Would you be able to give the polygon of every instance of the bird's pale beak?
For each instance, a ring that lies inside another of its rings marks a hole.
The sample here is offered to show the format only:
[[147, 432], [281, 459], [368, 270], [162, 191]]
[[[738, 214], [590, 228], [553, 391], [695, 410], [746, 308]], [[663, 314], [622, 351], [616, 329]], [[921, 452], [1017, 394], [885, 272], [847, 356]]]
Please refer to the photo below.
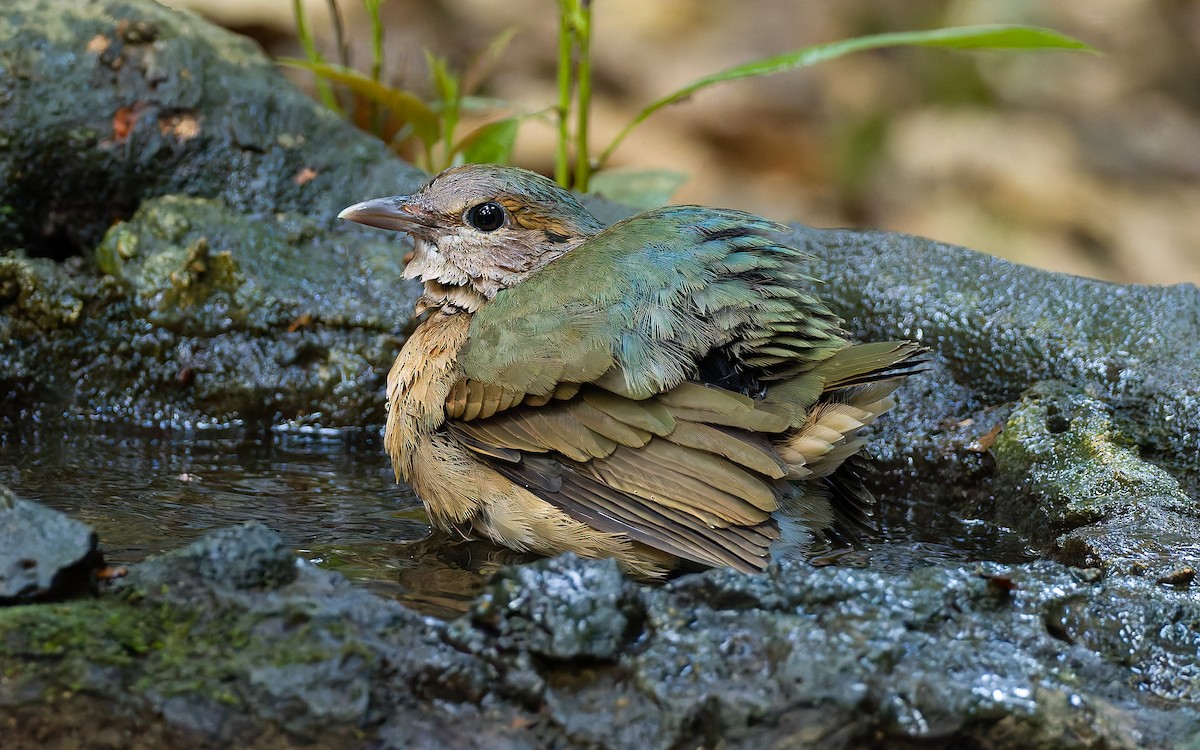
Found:
[[373, 227], [404, 232], [410, 232], [419, 227], [432, 225], [429, 218], [412, 200], [412, 196], [393, 196], [364, 201], [345, 208], [338, 214], [338, 218], [347, 220]]

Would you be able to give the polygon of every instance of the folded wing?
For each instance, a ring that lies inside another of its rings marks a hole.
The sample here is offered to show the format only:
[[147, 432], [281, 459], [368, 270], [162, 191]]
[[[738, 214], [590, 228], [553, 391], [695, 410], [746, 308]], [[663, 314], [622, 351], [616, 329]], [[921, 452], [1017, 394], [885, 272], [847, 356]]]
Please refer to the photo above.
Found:
[[838, 320], [810, 290], [815, 281], [804, 274], [805, 253], [775, 241], [783, 227], [740, 212], [674, 206], [617, 224], [510, 289], [504, 290], [475, 314], [459, 363], [464, 375], [447, 397], [447, 430], [497, 471], [578, 520], [694, 562], [746, 570], [762, 569], [782, 530], [771, 514], [797, 497], [788, 481], [812, 473], [802, 462], [815, 463], [828, 476], [862, 445], [835, 431], [872, 421], [871, 406], [830, 395], [905, 374], [915, 348], [901, 343], [849, 347]]

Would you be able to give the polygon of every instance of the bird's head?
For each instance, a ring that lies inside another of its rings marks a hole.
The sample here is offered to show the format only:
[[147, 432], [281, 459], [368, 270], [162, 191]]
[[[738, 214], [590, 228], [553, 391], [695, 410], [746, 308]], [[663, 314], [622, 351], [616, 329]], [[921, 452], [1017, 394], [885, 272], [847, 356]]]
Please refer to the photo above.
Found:
[[441, 301], [472, 312], [503, 288], [512, 286], [604, 228], [570, 193], [552, 181], [536, 173], [513, 167], [471, 164], [444, 170], [414, 194], [374, 199], [352, 205], [341, 212], [338, 217], [374, 227], [405, 232], [414, 238], [414, 256], [405, 269], [404, 278], [420, 278], [426, 284], [426, 295], [433, 305]]

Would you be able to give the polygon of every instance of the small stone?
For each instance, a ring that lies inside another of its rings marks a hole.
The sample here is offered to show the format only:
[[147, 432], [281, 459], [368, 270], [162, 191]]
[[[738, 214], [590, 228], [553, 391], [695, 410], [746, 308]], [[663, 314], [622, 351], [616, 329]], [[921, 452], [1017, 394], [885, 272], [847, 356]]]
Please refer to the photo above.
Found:
[[103, 565], [102, 555], [98, 552], [96, 534], [90, 527], [59, 512], [36, 503], [18, 498], [5, 485], [0, 485], [0, 606], [39, 600], [66, 598], [92, 588], [95, 581], [94, 572]]
[[553, 659], [587, 658], [612, 660], [628, 640], [632, 623], [639, 619], [633, 589], [612, 560], [588, 561], [569, 553], [530, 565], [505, 569], [476, 603], [471, 612], [452, 626], [451, 633], [458, 633], [464, 643], [472, 640], [470, 633], [480, 628], [496, 634], [496, 642], [501, 648], [518, 650]]
[[1169, 571], [1156, 579], [1156, 583], [1166, 585], [1185, 587], [1191, 584], [1196, 575], [1196, 569], [1189, 565], [1184, 565]]
[[168, 585], [190, 582], [200, 585], [217, 584], [237, 589], [273, 590], [292, 582], [297, 578], [297, 557], [276, 532], [257, 522], [218, 529], [205, 535], [186, 547], [159, 556], [134, 567], [125, 580], [125, 584], [152, 590]]

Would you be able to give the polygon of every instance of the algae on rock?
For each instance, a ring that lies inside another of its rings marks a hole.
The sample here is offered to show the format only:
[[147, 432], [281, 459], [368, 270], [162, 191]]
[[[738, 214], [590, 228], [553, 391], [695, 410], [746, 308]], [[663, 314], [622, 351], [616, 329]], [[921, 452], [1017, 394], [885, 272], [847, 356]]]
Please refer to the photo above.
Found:
[[381, 423], [382, 377], [401, 342], [414, 295], [399, 279], [405, 247], [393, 238], [338, 225], [336, 211], [366, 194], [401, 193], [421, 180], [419, 171], [389, 156], [386, 147], [291, 87], [253, 43], [185, 13], [148, 2], [57, 3], [52, 0], [11, 0], [0, 23], [0, 102], [0, 282], [0, 396], [0, 419], [66, 414], [163, 426], [227, 425], [251, 422], [339, 427]]

